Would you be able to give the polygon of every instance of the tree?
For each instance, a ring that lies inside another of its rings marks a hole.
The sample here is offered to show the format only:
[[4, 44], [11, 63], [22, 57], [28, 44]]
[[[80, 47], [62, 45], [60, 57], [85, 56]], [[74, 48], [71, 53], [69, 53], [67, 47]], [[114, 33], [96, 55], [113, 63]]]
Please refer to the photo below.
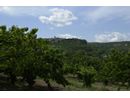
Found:
[[25, 32], [29, 29], [27, 28], [21, 28], [21, 29], [15, 26], [11, 26], [13, 27], [9, 28], [9, 30], [6, 29], [6, 26], [2, 26], [0, 27], [1, 31], [1, 45], [2, 43], [1, 49], [1, 53], [2, 53], [1, 57], [3, 61], [2, 64], [3, 62], [4, 68], [4, 73], [9, 75], [12, 85], [13, 83], [13, 86], [16, 80], [17, 70], [18, 64], [19, 66], [18, 62], [20, 61], [21, 55], [22, 57], [24, 52], [21, 51], [23, 51], [22, 48], [22, 44], [24, 33]]
[[112, 49], [111, 51], [106, 57], [102, 66], [101, 67], [100, 71], [101, 69], [100, 75], [102, 76], [100, 77], [105, 84], [112, 83], [118, 85], [118, 90], [120, 90], [120, 88], [122, 85], [126, 85], [124, 84], [129, 81], [129, 75], [128, 75], [130, 71], [130, 67], [129, 56], [128, 54], [118, 50]]
[[96, 69], [95, 71], [94, 67], [90, 66], [86, 67], [81, 67], [80, 71], [78, 73], [78, 78], [82, 80], [83, 82], [83, 86], [87, 87], [91, 87], [93, 82], [94, 82], [96, 73]]
[[0, 62], [3, 64], [1, 64], [3, 67], [3, 72], [9, 76], [12, 84], [14, 85], [16, 80], [18, 76], [21, 76], [29, 85], [29, 87], [32, 87], [36, 78], [38, 76], [44, 79], [51, 88], [49, 80], [51, 79], [56, 81], [56, 82], [65, 86], [68, 82], [67, 81], [64, 77], [63, 74], [64, 76], [63, 65], [64, 67], [63, 59], [63, 55], [57, 50], [56, 50], [49, 45], [45, 40], [39, 38], [38, 39], [36, 34], [37, 30], [38, 29], [33, 29], [29, 31], [28, 32], [28, 28], [20, 28], [16, 26], [12, 26], [11, 28], [7, 29], [6, 26], [1, 26], [0, 29], [0, 35], [1, 39], [0, 40], [1, 44], [0, 49]]
[[[43, 44], [40, 44], [44, 46], [40, 47], [39, 46], [39, 51], [37, 52], [38, 56], [37, 54], [37, 59], [39, 63], [38, 66], [39, 64], [39, 73], [38, 75], [43, 78], [48, 85], [48, 86], [51, 90], [52, 87], [51, 86], [50, 80], [53, 80], [57, 82], [58, 84], [62, 84], [64, 86], [68, 84], [68, 81], [64, 78], [63, 74], [64, 76], [64, 71], [63, 69], [64, 65], [63, 58], [64, 58], [61, 52], [56, 49], [56, 50], [52, 48], [51, 48], [48, 46], [45, 47]], [[44, 41], [40, 40], [41, 43]]]

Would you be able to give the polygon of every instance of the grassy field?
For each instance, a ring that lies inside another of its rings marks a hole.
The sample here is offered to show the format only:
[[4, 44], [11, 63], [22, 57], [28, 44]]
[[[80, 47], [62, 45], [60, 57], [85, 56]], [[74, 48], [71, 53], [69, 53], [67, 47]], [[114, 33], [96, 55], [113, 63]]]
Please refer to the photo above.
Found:
[[[82, 81], [77, 80], [77, 78], [73, 76], [70, 75], [66, 76], [66, 77], [69, 82], [71, 84], [65, 87], [63, 87], [63, 86], [56, 83], [57, 82], [51, 81], [51, 82], [53, 89], [50, 91], [117, 91], [117, 86], [113, 85], [104, 86], [102, 83], [93, 83], [91, 88], [88, 88], [84, 87]], [[32, 88], [29, 88], [26, 83], [23, 83], [25, 82], [18, 80], [20, 81], [17, 81], [15, 86], [13, 86], [8, 82], [9, 81], [5, 79], [7, 78], [2, 79], [1, 77], [0, 82], [0, 90], [3, 91], [48, 91], [51, 89], [48, 89], [47, 84], [41, 79], [37, 79], [36, 78], [35, 83]], [[125, 87], [121, 87], [121, 91], [126, 91], [127, 89]], [[128, 90], [130, 90], [129, 88]]]
[[[112, 85], [109, 84], [108, 86], [104, 86], [103, 83], [97, 83], [99, 82], [93, 83], [91, 88], [88, 88], [84, 87], [82, 81], [80, 81], [75, 78], [71, 76], [68, 76], [67, 78], [68, 80], [71, 84], [67, 86], [64, 88], [63, 89], [63, 90], [70, 91], [117, 91], [117, 89], [118, 87], [114, 85], [110, 84]], [[120, 90], [122, 91], [126, 91], [127, 90], [126, 87], [122, 86]], [[129, 88], [128, 90], [130, 90]]]

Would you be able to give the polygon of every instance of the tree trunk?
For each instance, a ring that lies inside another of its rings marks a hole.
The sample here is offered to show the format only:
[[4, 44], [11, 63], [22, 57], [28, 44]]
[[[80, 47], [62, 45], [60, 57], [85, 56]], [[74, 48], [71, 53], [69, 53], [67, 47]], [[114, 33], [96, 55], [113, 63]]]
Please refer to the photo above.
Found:
[[10, 74], [11, 84], [14, 85], [15, 85], [16, 77], [14, 74]]
[[49, 81], [50, 80], [45, 80], [45, 81], [47, 84], [49, 90], [53, 90], [51, 85]]
[[120, 85], [117, 89], [117, 91], [120, 91]]

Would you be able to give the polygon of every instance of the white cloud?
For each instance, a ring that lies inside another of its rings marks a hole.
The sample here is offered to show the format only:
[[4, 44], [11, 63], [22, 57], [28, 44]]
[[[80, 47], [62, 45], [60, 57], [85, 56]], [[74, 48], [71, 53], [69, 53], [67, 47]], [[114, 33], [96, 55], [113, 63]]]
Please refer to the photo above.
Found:
[[127, 41], [128, 39], [128, 35], [130, 37], [128, 34], [126, 34], [118, 32], [113, 32], [109, 33], [105, 33], [96, 35], [95, 38], [96, 42], [114, 42], [123, 41]]
[[45, 14], [43, 15], [48, 15], [49, 9], [48, 7], [13, 7], [4, 6], [0, 7], [0, 12], [3, 13], [7, 14], [11, 16], [22, 16], [29, 15], [38, 17], [39, 16]]
[[49, 11], [53, 14], [52, 15], [47, 17], [48, 16], [40, 16], [39, 19], [42, 23], [46, 24], [50, 24], [56, 26], [57, 27], [61, 27], [65, 26], [70, 25], [73, 23], [71, 22], [77, 19], [76, 15], [75, 17], [72, 12], [68, 10], [56, 8], [54, 8]]
[[0, 7], [0, 12], [3, 11], [9, 11], [11, 9], [9, 7], [3, 6], [4, 7]]
[[112, 7], [108, 6], [110, 7], [99, 7], [94, 10], [91, 10], [91, 11], [87, 13], [87, 16], [88, 20], [94, 23], [101, 21], [105, 21], [103, 20], [107, 21], [118, 18], [127, 22], [129, 21], [130, 17], [130, 11], [128, 7]]
[[69, 34], [59, 34], [58, 37], [63, 38], [69, 39], [70, 38], [82, 38], [80, 37]]

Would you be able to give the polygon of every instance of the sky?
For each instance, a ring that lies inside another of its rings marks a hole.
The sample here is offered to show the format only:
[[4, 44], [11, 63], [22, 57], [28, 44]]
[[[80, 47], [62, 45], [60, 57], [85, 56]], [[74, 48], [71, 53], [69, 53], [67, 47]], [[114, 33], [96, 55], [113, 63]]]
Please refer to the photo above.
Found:
[[13, 26], [11, 25], [16, 25], [20, 27], [29, 27], [30, 29], [34, 28], [38, 28], [38, 34], [37, 32], [38, 37], [47, 38], [59, 37], [60, 38], [75, 38], [84, 39], [88, 41], [89, 42], [111, 42], [126, 41], [130, 41], [130, 7], [125, 6], [125, 7], [115, 6], [117, 7], [111, 6], [107, 7], [107, 6], [57, 6], [42, 6], [44, 7], [38, 6], [19, 6], [15, 7], [1, 6], [0, 9], [0, 25], [5, 25], [9, 27]]

